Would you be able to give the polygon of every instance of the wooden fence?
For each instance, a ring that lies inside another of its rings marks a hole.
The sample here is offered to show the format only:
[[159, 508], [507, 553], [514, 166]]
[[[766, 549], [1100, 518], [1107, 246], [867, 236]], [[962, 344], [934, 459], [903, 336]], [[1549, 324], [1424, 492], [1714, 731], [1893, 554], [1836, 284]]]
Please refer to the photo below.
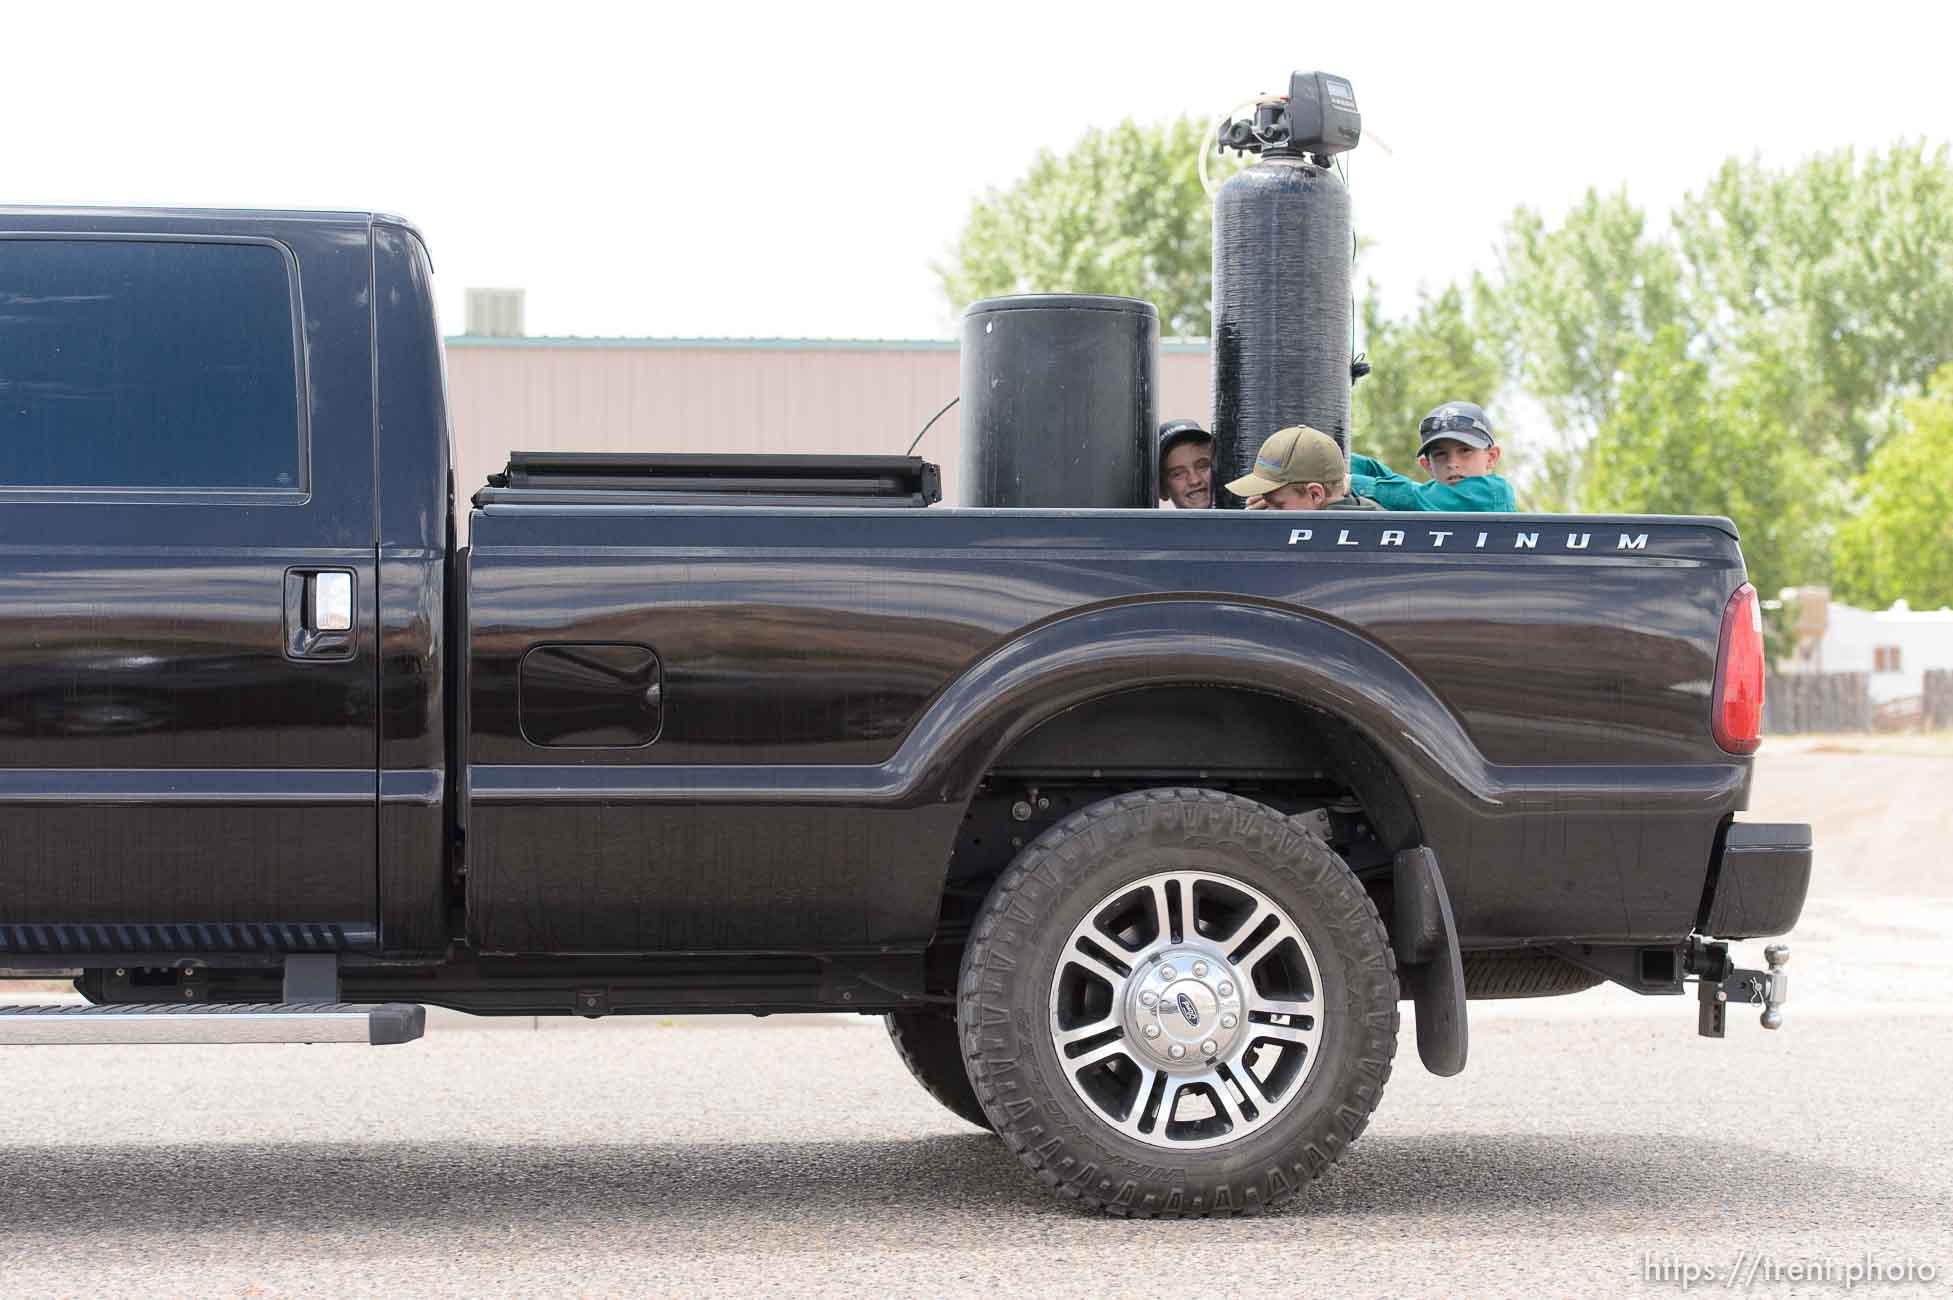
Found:
[[1785, 735], [1804, 733], [1953, 730], [1953, 669], [1931, 669], [1924, 672], [1922, 694], [1874, 705], [1869, 693], [1869, 674], [1853, 672], [1772, 675], [1766, 680], [1764, 729], [1766, 734]]
[[1835, 732], [1868, 732], [1873, 730], [1876, 711], [1869, 693], [1869, 675], [1861, 672], [1784, 674], [1768, 676], [1765, 687], [1764, 731], [1766, 735]]
[[1925, 730], [1942, 730], [1953, 729], [1953, 669], [1929, 669], [1924, 674], [1921, 726]]

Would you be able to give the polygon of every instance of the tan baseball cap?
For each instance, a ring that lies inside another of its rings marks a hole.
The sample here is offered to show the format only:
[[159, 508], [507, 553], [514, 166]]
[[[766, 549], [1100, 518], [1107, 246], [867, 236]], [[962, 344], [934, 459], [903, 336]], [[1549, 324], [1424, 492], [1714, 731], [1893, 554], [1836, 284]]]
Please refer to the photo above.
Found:
[[1226, 484], [1228, 491], [1243, 497], [1262, 495], [1288, 484], [1318, 483], [1332, 488], [1339, 485], [1348, 477], [1348, 467], [1342, 451], [1332, 437], [1308, 426], [1293, 426], [1279, 431], [1264, 441], [1257, 454], [1252, 472]]

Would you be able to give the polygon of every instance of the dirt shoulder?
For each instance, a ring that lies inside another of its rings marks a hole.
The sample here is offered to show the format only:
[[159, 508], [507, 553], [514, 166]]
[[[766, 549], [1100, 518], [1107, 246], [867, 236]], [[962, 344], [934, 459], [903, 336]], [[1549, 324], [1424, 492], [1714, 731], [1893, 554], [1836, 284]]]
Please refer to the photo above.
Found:
[[[1886, 895], [1938, 897], [1953, 895], [1953, 872], [1948, 871], [1949, 789], [1953, 789], [1953, 743], [1942, 737], [1801, 737], [1818, 743], [1804, 745], [1770, 741], [1756, 759], [1748, 820], [1806, 822], [1813, 826], [1815, 864], [1810, 893], [1812, 897]], [[1923, 742], [1939, 742], [1946, 747], [1935, 752]]]
[[1847, 733], [1777, 737], [1767, 737], [1760, 753], [1765, 756], [1790, 753], [1855, 755], [1862, 754], [1953, 759], [1953, 731], [1923, 733]]

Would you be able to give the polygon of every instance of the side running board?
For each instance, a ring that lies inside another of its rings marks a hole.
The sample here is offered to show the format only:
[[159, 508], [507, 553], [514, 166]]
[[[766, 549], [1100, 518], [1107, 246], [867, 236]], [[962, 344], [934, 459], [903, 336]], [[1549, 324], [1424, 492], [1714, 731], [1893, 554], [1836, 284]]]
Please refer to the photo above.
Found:
[[19, 1005], [0, 1006], [0, 1045], [316, 1043], [400, 1044], [422, 1038], [425, 1028], [425, 1007], [411, 1004], [362, 1005], [324, 1002], [273, 1004], [193, 1004]]

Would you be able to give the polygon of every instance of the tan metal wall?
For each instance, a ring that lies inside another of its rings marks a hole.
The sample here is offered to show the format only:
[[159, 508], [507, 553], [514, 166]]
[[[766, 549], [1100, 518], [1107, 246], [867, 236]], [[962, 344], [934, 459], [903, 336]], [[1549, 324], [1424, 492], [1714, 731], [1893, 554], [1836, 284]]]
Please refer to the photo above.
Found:
[[[448, 340], [447, 356], [458, 493], [464, 503], [513, 450], [902, 453], [926, 420], [958, 391], [958, 346], [948, 342], [841, 342], [810, 340], [571, 340], [457, 338]], [[1161, 418], [1210, 418], [1210, 377], [1206, 345], [1169, 343], [1161, 354]], [[934, 426], [916, 452], [944, 467], [945, 501], [957, 502], [956, 469], [962, 431], [954, 408]]]

